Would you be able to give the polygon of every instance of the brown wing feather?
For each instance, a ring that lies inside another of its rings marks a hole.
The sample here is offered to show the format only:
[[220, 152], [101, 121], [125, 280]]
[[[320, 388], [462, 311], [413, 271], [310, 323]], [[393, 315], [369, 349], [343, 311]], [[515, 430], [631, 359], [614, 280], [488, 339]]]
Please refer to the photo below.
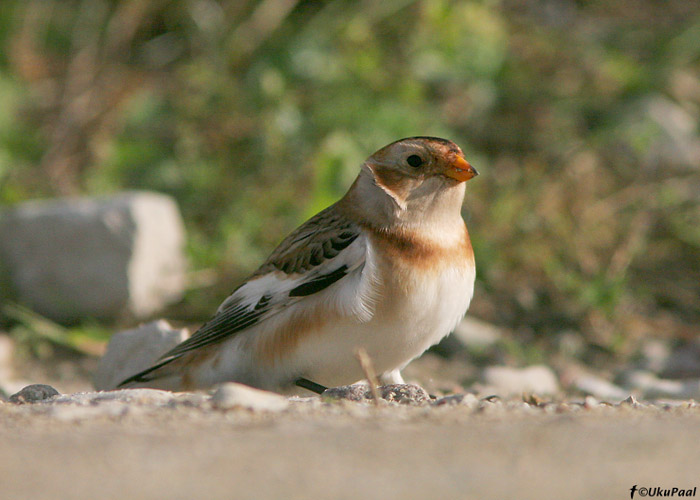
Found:
[[338, 210], [336, 205], [332, 205], [310, 219], [284, 239], [267, 260], [251, 277], [255, 277], [276, 270], [289, 274], [302, 273], [307, 271], [327, 260], [335, 257], [358, 237], [361, 229], [353, 222], [348, 219]]

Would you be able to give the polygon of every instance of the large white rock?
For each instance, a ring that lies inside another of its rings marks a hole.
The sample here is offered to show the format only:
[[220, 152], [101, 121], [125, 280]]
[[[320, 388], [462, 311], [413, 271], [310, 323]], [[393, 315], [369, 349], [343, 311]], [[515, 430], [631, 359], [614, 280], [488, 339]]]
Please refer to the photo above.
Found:
[[137, 328], [116, 333], [111, 338], [106, 351], [99, 363], [93, 380], [95, 388], [99, 390], [114, 390], [118, 384], [127, 378], [153, 365], [158, 358], [173, 347], [189, 337], [189, 332], [185, 329], [176, 330], [166, 321], [161, 319], [141, 326]]
[[3, 213], [0, 219], [0, 265], [4, 270], [16, 298], [41, 314], [61, 322], [70, 322], [84, 317], [113, 318], [126, 314], [138, 317], [145, 317], [180, 299], [184, 290], [185, 259], [183, 254], [184, 226], [176, 203], [168, 196], [146, 192], [130, 192], [107, 198], [40, 201], [27, 202]]

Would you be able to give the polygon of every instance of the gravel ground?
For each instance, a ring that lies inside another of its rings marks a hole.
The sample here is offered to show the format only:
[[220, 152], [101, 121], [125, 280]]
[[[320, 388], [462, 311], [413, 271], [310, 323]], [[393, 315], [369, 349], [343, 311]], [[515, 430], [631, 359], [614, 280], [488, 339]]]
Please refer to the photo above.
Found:
[[691, 401], [643, 404], [630, 401], [616, 405], [600, 404], [591, 398], [562, 403], [466, 397], [441, 401], [441, 405], [374, 404], [370, 401], [323, 400], [319, 398], [265, 399], [226, 400], [233, 392], [213, 397], [207, 394], [176, 394], [147, 390], [65, 395], [32, 404], [0, 403], [0, 481], [3, 499], [125, 499], [170, 498], [174, 499], [317, 498], [493, 498], [582, 499], [629, 498], [631, 487], [693, 488], [700, 485], [700, 406]]
[[[0, 400], [0, 499], [211, 499], [310, 498], [601, 499], [630, 499], [630, 488], [654, 488], [693, 488], [700, 485], [700, 406], [691, 400], [620, 402], [631, 393], [620, 387], [600, 392], [613, 405], [563, 391], [543, 397], [486, 398], [504, 373], [518, 382], [543, 370], [495, 371], [467, 389], [480, 394], [453, 397], [431, 402], [421, 390], [390, 391], [381, 395], [406, 404], [308, 398], [289, 398], [230, 385], [214, 393], [173, 393], [150, 390], [90, 392], [94, 360], [69, 357], [48, 363], [17, 363], [14, 383], [4, 387], [20, 389], [19, 380], [48, 382], [65, 394], [54, 396], [46, 389], [26, 393], [24, 399], [47, 398], [29, 405]], [[471, 367], [463, 362], [427, 355], [408, 366], [407, 374], [434, 394], [464, 390], [463, 381], [476, 378]], [[368, 391], [335, 391], [336, 396], [361, 397]]]

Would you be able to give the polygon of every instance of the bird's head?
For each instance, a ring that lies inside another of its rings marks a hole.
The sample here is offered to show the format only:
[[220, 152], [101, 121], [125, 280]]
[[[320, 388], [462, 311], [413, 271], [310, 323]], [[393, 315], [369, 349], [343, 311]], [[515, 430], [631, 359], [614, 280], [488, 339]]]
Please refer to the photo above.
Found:
[[399, 210], [410, 210], [412, 204], [414, 210], [428, 209], [432, 203], [442, 198], [448, 193], [452, 194], [451, 198], [457, 199], [460, 206], [464, 192], [464, 182], [479, 174], [469, 163], [460, 148], [449, 140], [433, 137], [411, 137], [394, 142], [377, 151], [366, 160], [363, 166], [363, 171], [368, 178], [391, 198]]

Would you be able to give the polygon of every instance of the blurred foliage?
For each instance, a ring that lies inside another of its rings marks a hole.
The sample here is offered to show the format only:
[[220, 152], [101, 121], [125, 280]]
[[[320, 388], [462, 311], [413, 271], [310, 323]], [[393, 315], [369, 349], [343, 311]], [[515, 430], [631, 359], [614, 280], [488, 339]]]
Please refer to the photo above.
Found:
[[173, 315], [191, 319], [205, 318], [238, 282], [299, 222], [343, 195], [365, 157], [383, 145], [406, 135], [439, 135], [458, 142], [483, 175], [469, 184], [465, 211], [477, 256], [478, 280], [472, 314], [514, 329], [523, 340], [541, 342], [571, 330], [583, 332], [590, 343], [622, 354], [642, 335], [681, 337], [699, 332], [700, 310], [700, 5], [683, 0], [663, 2], [622, 0], [326, 1], [261, 0], [2, 0], [0, 12], [0, 205], [10, 205], [30, 198], [107, 193], [125, 189], [152, 189], [177, 198], [187, 223], [193, 270], [217, 269], [215, 286], [193, 291]]
[[103, 326], [91, 321], [86, 321], [81, 325], [68, 328], [58, 324], [20, 305], [13, 303], [7, 303], [2, 308], [3, 314], [15, 322], [9, 332], [18, 344], [21, 351], [35, 358], [45, 358], [52, 355], [57, 347], [77, 353], [98, 356], [103, 354], [106, 343], [111, 335], [111, 331]]

